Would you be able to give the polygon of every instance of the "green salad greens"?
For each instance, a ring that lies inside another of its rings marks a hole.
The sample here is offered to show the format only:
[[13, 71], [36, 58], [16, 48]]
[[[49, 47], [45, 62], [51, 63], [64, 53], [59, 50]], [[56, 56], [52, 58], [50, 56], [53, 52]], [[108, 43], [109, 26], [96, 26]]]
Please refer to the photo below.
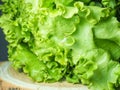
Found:
[[54, 82], [66, 80], [67, 82], [74, 83], [80, 83], [88, 86], [90, 90], [120, 90], [120, 0], [2, 0], [3, 4], [0, 7], [1, 12], [2, 10], [2, 14], [0, 17], [0, 27], [2, 28], [8, 42], [9, 43], [8, 48], [9, 60], [13, 66], [17, 70], [22, 71], [31, 77], [34, 81], [39, 82]]

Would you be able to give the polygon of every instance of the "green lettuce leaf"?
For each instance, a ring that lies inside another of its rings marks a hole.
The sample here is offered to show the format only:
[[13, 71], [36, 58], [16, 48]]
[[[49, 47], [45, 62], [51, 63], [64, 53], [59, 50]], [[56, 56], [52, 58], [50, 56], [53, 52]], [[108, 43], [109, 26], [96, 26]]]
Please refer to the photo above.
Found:
[[120, 66], [119, 62], [120, 54], [120, 23], [116, 15], [116, 8], [119, 1], [111, 0], [109, 3], [109, 0], [96, 1], [92, 0], [47, 0], [49, 1], [41, 0], [2, 0], [4, 5], [0, 5], [0, 10], [2, 10], [3, 15], [0, 16], [0, 26], [3, 30], [5, 37], [9, 44], [8, 47], [9, 60], [14, 68], [19, 71], [21, 70], [34, 80], [36, 82], [54, 82], [61, 81], [65, 80], [72, 83], [80, 83], [88, 86], [90, 90], [114, 90], [120, 86]]

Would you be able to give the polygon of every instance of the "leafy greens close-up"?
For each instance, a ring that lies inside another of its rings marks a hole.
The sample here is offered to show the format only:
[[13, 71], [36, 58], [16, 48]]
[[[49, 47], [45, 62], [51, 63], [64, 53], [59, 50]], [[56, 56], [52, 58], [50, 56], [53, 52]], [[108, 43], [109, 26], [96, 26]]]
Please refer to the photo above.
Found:
[[36, 82], [56, 82], [65, 80], [66, 81], [74, 84], [79, 83], [88, 86], [90, 90], [116, 90], [120, 88], [120, 0], [2, 0], [3, 5], [0, 5], [0, 10], [2, 11], [2, 15], [0, 17], [0, 25], [5, 35], [5, 37], [9, 44], [8, 47], [8, 54], [9, 54], [8, 58], [12, 65], [16, 70], [24, 72]]

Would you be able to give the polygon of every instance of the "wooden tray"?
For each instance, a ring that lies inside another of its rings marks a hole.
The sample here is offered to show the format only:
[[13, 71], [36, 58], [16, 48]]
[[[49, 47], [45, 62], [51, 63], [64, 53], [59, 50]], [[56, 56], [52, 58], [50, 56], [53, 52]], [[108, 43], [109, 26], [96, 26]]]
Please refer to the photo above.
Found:
[[17, 72], [17, 71], [13, 69], [9, 61], [7, 62], [3, 62], [5, 63], [0, 64], [0, 90], [88, 90], [88, 88], [87, 87], [80, 84], [73, 84], [65, 82], [48, 83], [39, 83], [33, 82], [31, 78], [29, 78], [26, 74]]

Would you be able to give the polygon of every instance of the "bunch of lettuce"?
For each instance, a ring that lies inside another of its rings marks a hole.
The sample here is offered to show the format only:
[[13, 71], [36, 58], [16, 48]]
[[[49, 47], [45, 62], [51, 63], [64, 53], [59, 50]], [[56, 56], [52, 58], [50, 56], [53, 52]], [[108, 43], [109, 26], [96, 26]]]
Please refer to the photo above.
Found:
[[54, 82], [61, 81], [65, 80], [72, 83], [81, 83], [88, 86], [92, 90], [115, 90], [119, 89], [120, 83], [120, 21], [120, 0], [2, 0], [3, 4], [0, 6], [0, 10], [2, 10], [2, 14], [0, 17], [0, 27], [2, 28], [8, 42], [9, 43], [8, 48], [9, 59], [13, 66], [17, 70], [22, 71], [31, 77], [34, 81], [39, 82]]

